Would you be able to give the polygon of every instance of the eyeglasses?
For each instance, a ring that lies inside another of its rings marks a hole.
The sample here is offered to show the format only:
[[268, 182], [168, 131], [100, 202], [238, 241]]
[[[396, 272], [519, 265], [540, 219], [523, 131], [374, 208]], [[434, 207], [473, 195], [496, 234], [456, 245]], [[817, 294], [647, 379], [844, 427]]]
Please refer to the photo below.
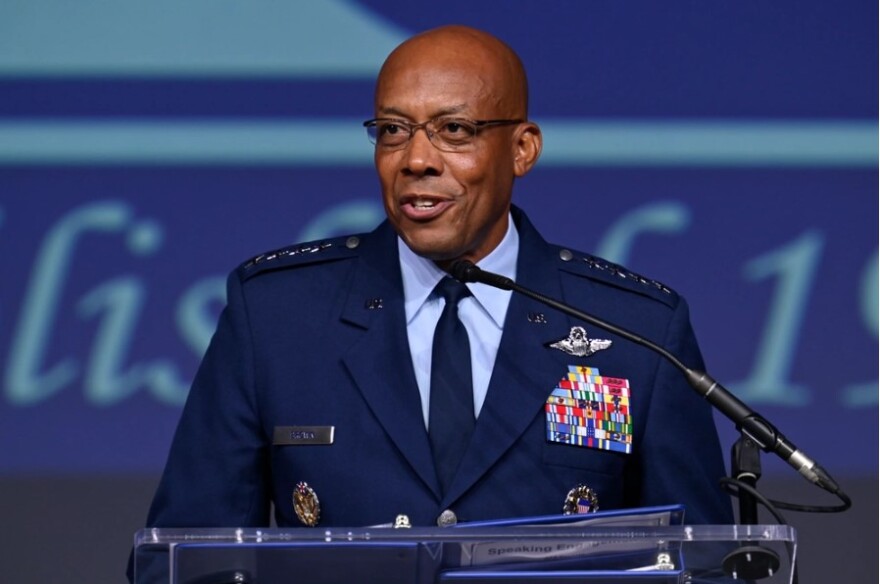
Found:
[[404, 147], [418, 129], [424, 129], [428, 138], [435, 147], [442, 151], [451, 152], [465, 152], [473, 148], [474, 141], [481, 130], [490, 127], [518, 124], [523, 123], [522, 119], [473, 120], [450, 117], [440, 117], [417, 124], [398, 119], [388, 118], [376, 118], [364, 122], [370, 142], [387, 150], [396, 150]]

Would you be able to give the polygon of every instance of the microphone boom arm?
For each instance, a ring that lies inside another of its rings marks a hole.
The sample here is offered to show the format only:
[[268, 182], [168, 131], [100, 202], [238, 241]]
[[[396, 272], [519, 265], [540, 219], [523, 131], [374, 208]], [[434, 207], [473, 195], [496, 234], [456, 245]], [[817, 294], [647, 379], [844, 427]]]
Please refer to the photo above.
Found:
[[769, 422], [726, 389], [706, 372], [689, 368], [671, 353], [659, 345], [641, 336], [563, 303], [517, 284], [512, 279], [483, 270], [468, 260], [460, 260], [453, 265], [450, 272], [453, 277], [464, 283], [470, 282], [487, 284], [494, 287], [519, 293], [568, 315], [606, 330], [660, 354], [682, 372], [692, 388], [735, 424], [736, 428], [751, 439], [765, 452], [773, 452], [811, 482], [846, 501], [849, 499], [825, 470], [802, 452]]

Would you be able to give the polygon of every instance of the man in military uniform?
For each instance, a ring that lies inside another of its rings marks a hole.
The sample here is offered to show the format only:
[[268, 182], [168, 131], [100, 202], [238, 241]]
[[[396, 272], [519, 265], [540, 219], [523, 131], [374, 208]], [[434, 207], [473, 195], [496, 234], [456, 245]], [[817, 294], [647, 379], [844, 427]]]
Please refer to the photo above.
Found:
[[[444, 27], [415, 36], [398, 47], [385, 62], [377, 80], [374, 119], [364, 123], [375, 145], [375, 163], [388, 219], [372, 233], [299, 245], [259, 256], [230, 274], [227, 306], [192, 387], [147, 524], [160, 527], [268, 526], [272, 506], [278, 526], [361, 526], [392, 523], [401, 514], [417, 525], [560, 513], [570, 493], [603, 509], [683, 503], [690, 523], [732, 523], [731, 507], [716, 483], [725, 472], [710, 409], [671, 365], [649, 350], [555, 312], [527, 298], [480, 284], [469, 284], [451, 317], [464, 325], [465, 381], [470, 421], [461, 426], [440, 398], [438, 374], [459, 369], [436, 356], [434, 335], [447, 303], [435, 289], [456, 261], [465, 259], [551, 297], [562, 299], [661, 344], [692, 368], [703, 366], [684, 300], [670, 289], [600, 259], [548, 244], [511, 201], [514, 180], [529, 172], [541, 154], [542, 133], [527, 115], [527, 82], [521, 62], [509, 47], [486, 33], [463, 27]], [[457, 440], [459, 452], [440, 453]]]

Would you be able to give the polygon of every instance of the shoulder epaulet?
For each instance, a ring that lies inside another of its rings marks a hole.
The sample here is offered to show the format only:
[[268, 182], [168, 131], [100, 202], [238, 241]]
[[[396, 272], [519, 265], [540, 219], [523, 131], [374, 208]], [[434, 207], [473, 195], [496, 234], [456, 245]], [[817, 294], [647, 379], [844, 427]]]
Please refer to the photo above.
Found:
[[564, 268], [605, 283], [654, 297], [661, 301], [670, 304], [677, 302], [677, 292], [660, 282], [640, 275], [620, 265], [596, 256], [579, 252], [574, 252], [565, 248], [559, 248], [558, 253]]
[[266, 271], [296, 266], [300, 266], [352, 256], [354, 251], [360, 244], [361, 238], [357, 235], [318, 241], [296, 244], [279, 249], [262, 253], [252, 258], [241, 265], [239, 269], [245, 279]]

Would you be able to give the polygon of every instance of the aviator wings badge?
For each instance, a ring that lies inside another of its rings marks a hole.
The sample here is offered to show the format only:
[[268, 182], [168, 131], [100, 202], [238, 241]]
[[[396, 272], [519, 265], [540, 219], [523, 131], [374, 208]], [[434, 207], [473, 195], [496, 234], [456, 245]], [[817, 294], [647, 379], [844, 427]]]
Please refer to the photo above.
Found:
[[588, 338], [585, 328], [578, 326], [572, 327], [567, 338], [549, 344], [550, 347], [560, 350], [570, 355], [582, 357], [587, 357], [601, 350], [609, 348], [612, 344], [612, 340], [602, 339], [592, 339]]

